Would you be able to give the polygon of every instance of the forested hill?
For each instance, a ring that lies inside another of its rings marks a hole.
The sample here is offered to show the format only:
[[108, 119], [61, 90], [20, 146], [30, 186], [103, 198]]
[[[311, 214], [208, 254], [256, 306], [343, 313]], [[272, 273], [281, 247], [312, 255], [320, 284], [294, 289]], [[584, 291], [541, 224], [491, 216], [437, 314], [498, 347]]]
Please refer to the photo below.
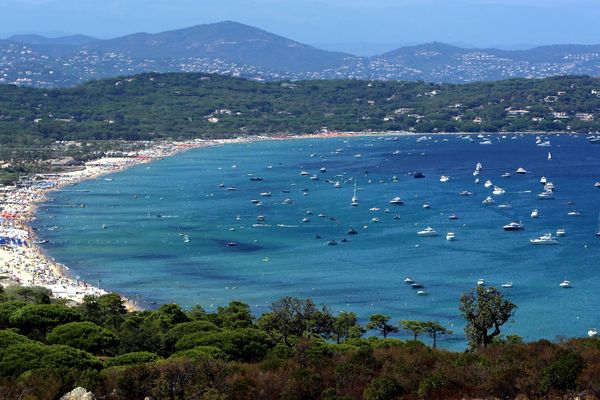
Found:
[[417, 82], [392, 82], [345, 80], [260, 83], [253, 81], [216, 75], [174, 74], [144, 74], [130, 77], [93, 81], [74, 88], [51, 90], [0, 85], [0, 143], [9, 144], [46, 140], [124, 139], [130, 140], [158, 138], [222, 137], [245, 134], [313, 133], [326, 128], [330, 131], [405, 131], [428, 132], [563, 131], [592, 132], [600, 131], [600, 79], [587, 77], [560, 77], [537, 80], [521, 79], [460, 85], [442, 85]]

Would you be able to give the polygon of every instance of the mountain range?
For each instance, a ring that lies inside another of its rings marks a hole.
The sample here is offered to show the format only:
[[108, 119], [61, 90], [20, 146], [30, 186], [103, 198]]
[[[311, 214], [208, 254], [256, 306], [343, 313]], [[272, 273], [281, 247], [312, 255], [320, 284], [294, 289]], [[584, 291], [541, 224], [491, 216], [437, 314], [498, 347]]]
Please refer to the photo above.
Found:
[[540, 78], [558, 75], [600, 75], [600, 45], [561, 45], [536, 47], [528, 50], [468, 49], [436, 42], [427, 44], [403, 47], [377, 56], [363, 57], [341, 52], [323, 50], [282, 37], [251, 26], [228, 21], [153, 34], [139, 33], [106, 40], [80, 35], [52, 38], [35, 35], [16, 35], [0, 41], [0, 82], [37, 87], [63, 87], [75, 85], [88, 80], [147, 72], [206, 72], [245, 77], [261, 81], [278, 80], [339, 79], [416, 80], [457, 83], [504, 79], [517, 77]]

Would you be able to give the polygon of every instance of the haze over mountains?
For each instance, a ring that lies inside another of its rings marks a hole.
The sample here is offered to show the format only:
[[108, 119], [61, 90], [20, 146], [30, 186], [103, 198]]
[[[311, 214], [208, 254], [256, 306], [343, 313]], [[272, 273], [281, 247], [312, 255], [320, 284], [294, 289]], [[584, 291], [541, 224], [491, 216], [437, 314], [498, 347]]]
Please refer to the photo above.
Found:
[[112, 39], [103, 40], [81, 35], [53, 38], [36, 35], [17, 35], [0, 41], [0, 82], [39, 87], [66, 87], [92, 79], [146, 72], [205, 72], [239, 76], [257, 80], [308, 79], [331, 79], [344, 78], [394, 80], [417, 80], [459, 83], [520, 77], [532, 77], [539, 78], [557, 75], [600, 75], [600, 45], [568, 45], [542, 46], [527, 50], [469, 49], [438, 43], [404, 47], [372, 57], [362, 57], [347, 53], [322, 50], [243, 24], [227, 21], [154, 34], [138, 33]]

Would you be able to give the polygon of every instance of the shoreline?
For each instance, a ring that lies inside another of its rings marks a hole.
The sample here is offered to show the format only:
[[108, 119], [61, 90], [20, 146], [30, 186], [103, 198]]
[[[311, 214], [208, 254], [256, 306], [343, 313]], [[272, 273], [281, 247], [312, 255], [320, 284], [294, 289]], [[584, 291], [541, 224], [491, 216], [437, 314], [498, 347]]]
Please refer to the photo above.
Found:
[[[494, 135], [513, 135], [526, 133], [443, 133], [383, 132], [325, 132], [316, 134], [287, 135], [279, 136], [253, 136], [224, 139], [196, 139], [179, 142], [159, 142], [146, 149], [138, 151], [128, 157], [105, 157], [87, 162], [82, 170], [53, 174], [40, 174], [35, 176], [40, 180], [31, 180], [32, 185], [19, 187], [9, 191], [0, 191], [5, 194], [0, 206], [0, 238], [10, 237], [13, 244], [0, 244], [0, 275], [7, 277], [0, 284], [4, 285], [41, 286], [52, 290], [53, 297], [81, 303], [85, 295], [101, 295], [109, 292], [73, 277], [69, 268], [50, 257], [39, 245], [35, 231], [29, 224], [35, 219], [38, 206], [47, 199], [47, 194], [84, 181], [98, 178], [105, 175], [120, 172], [135, 166], [148, 163], [194, 149], [228, 144], [275, 140], [306, 139], [319, 139], [353, 137], [392, 136]], [[135, 302], [122, 296], [129, 311], [143, 309]], [[560, 133], [544, 133], [550, 135]], [[539, 135], [542, 133], [527, 133]]]
[[[253, 140], [242, 138], [219, 140], [193, 140], [181, 142], [160, 142], [146, 149], [138, 151], [136, 155], [125, 157], [105, 157], [87, 162], [82, 170], [52, 174], [40, 174], [30, 177], [29, 184], [13, 187], [0, 187], [0, 274], [4, 279], [0, 280], [0, 285], [40, 286], [52, 290], [52, 297], [81, 304], [85, 295], [102, 295], [110, 292], [74, 277], [68, 266], [62, 264], [51, 257], [40, 247], [35, 230], [31, 226], [31, 222], [36, 219], [36, 213], [40, 204], [47, 200], [47, 196], [50, 192], [63, 189], [87, 180], [95, 179], [110, 174], [120, 172], [135, 166], [145, 164], [192, 149], [230, 143], [240, 143]], [[141, 310], [140, 305], [121, 295], [129, 311]]]

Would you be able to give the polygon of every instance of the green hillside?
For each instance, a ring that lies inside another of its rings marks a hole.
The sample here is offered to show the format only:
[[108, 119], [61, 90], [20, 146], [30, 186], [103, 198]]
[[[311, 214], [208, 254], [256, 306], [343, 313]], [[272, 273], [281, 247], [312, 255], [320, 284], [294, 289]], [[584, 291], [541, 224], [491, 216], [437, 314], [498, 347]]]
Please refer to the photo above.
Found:
[[313, 133], [325, 127], [331, 131], [364, 131], [471, 132], [560, 131], [593, 132], [600, 130], [600, 97], [600, 79], [587, 77], [563, 77], [534, 80], [520, 79], [496, 82], [459, 85], [438, 85], [419, 82], [375, 82], [348, 80], [263, 83], [215, 75], [191, 74], [141, 74], [133, 77], [95, 81], [70, 89], [48, 90], [0, 86], [0, 145], [35, 143], [46, 140], [84, 140], [117, 139], [133, 140], [159, 138], [226, 137], [249, 134]]

